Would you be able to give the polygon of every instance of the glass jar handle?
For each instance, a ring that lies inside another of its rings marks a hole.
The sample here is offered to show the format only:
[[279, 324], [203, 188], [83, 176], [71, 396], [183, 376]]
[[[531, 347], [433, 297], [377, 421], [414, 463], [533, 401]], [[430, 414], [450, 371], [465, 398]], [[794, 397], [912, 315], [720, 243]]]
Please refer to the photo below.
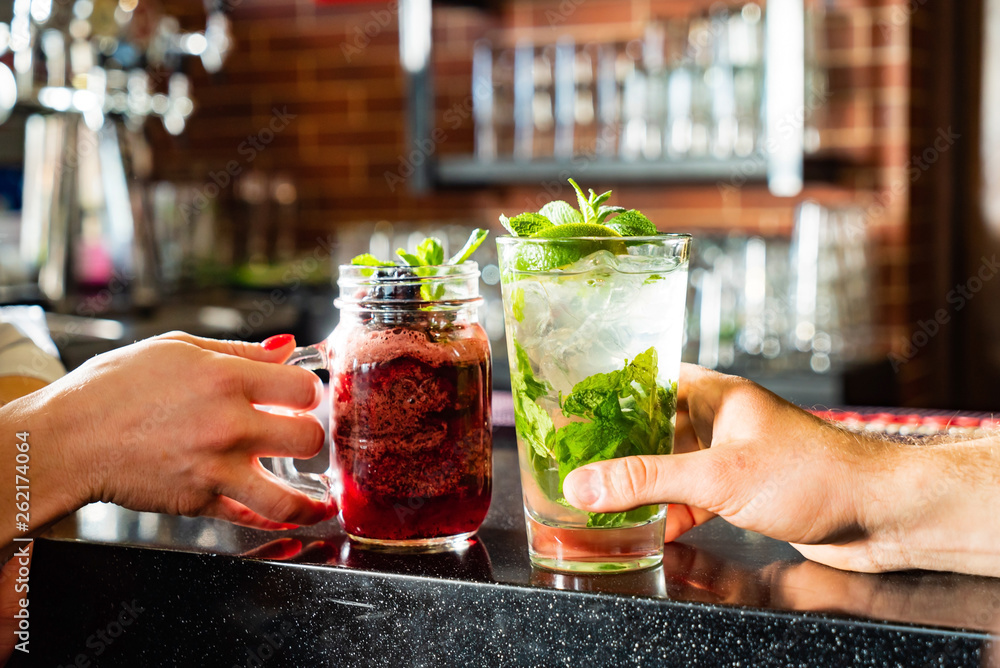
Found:
[[[312, 498], [325, 502], [337, 497], [335, 487], [337, 479], [334, 468], [332, 465], [322, 474], [301, 472], [296, 469], [293, 459], [288, 457], [272, 457], [271, 462], [275, 475], [296, 489], [305, 493]], [[284, 364], [298, 366], [310, 370], [327, 369], [330, 356], [325, 342], [316, 345], [296, 348]], [[284, 409], [270, 408], [271, 412], [294, 414]]]

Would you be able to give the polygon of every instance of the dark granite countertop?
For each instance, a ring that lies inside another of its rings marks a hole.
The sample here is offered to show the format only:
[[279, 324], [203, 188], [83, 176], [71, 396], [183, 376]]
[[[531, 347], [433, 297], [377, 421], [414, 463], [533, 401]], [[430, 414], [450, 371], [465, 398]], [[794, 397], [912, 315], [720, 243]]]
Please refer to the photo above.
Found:
[[242, 666], [378, 665], [383, 666], [575, 665], [876, 666], [987, 666], [1000, 634], [1000, 579], [917, 572], [877, 575], [846, 573], [805, 561], [789, 546], [714, 520], [667, 547], [662, 568], [622, 575], [561, 575], [532, 568], [528, 560], [512, 431], [502, 427], [496, 434], [494, 505], [477, 539], [462, 552], [404, 555], [366, 551], [347, 542], [335, 520], [316, 527], [274, 534], [242, 528], [219, 521], [138, 513], [103, 504], [86, 507], [35, 542], [30, 581], [31, 655], [16, 652], [11, 665]]

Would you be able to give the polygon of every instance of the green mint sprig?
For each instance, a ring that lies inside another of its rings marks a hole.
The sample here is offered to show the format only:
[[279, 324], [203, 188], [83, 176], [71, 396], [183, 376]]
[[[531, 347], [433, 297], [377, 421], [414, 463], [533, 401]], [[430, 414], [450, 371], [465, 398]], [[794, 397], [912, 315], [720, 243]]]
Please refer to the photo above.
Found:
[[521, 345], [514, 340], [516, 370], [512, 369], [511, 377], [515, 417], [515, 429], [520, 438], [526, 442], [527, 456], [535, 478], [543, 494], [548, 498], [554, 500], [561, 498], [561, 483], [557, 477], [553, 478], [549, 473], [554, 455], [549, 446], [555, 428], [547, 412], [537, 403], [538, 399], [551, 393], [552, 389], [546, 382], [537, 380], [534, 376], [528, 355]]
[[395, 266], [395, 263], [391, 261], [382, 261], [369, 253], [365, 253], [357, 256], [352, 259], [351, 264], [363, 266], [374, 267]]
[[467, 261], [483, 242], [489, 234], [488, 230], [478, 228], [473, 231], [463, 247], [448, 260], [446, 264], [453, 265], [458, 265]]
[[[657, 352], [652, 347], [624, 364], [621, 369], [607, 373], [594, 374], [574, 385], [570, 394], [560, 397], [560, 407], [565, 418], [584, 418], [555, 429], [552, 420], [535, 400], [552, 392], [548, 384], [535, 378], [527, 354], [515, 340], [517, 370], [511, 375], [518, 434], [529, 444], [529, 460], [541, 491], [553, 501], [567, 506], [561, 486], [569, 472], [590, 463], [626, 456], [668, 454], [672, 451], [673, 433], [672, 417], [676, 411], [676, 382], [667, 388], [657, 384]], [[616, 527], [628, 522], [640, 522], [656, 514], [657, 506], [644, 506], [622, 513], [589, 513], [588, 520], [589, 527]]]
[[[411, 254], [401, 247], [395, 252], [401, 261], [383, 261], [368, 253], [358, 255], [352, 259], [351, 264], [373, 268], [364, 275], [369, 275], [378, 267], [408, 266], [417, 268], [415, 272], [418, 276], [431, 276], [435, 274], [435, 268], [439, 266], [460, 265], [467, 261], [488, 236], [488, 230], [478, 228], [473, 230], [463, 247], [445, 262], [443, 245], [437, 237], [426, 237]], [[445, 289], [442, 284], [432, 287], [424, 283], [421, 287], [421, 298], [428, 301], [437, 300], [444, 296]]]
[[467, 261], [488, 236], [488, 230], [478, 228], [473, 230], [464, 246], [445, 262], [443, 246], [440, 240], [435, 237], [427, 237], [419, 244], [413, 253], [407, 252], [404, 248], [397, 249], [396, 253], [402, 261], [383, 261], [368, 253], [358, 255], [352, 259], [351, 264], [371, 267], [459, 265]]
[[437, 266], [443, 264], [444, 260], [444, 253], [442, 244], [440, 240], [434, 237], [427, 237], [417, 247], [415, 253], [411, 254], [402, 248], [397, 249], [396, 253], [403, 261], [407, 266]]
[[512, 236], [542, 238], [549, 236], [546, 232], [556, 227], [567, 225], [600, 225], [621, 236], [650, 236], [658, 233], [654, 224], [640, 211], [606, 204], [613, 191], [608, 191], [599, 195], [591, 188], [586, 195], [583, 190], [573, 179], [568, 179], [576, 193], [579, 209], [575, 208], [565, 201], [555, 200], [546, 204], [537, 212], [525, 212], [511, 218], [501, 214], [500, 222]]

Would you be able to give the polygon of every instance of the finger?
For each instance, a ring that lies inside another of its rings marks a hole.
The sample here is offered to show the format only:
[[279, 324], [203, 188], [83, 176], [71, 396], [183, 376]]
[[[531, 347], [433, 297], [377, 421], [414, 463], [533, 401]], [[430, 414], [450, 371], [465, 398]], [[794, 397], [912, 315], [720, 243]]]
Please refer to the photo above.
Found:
[[288, 457], [304, 459], [315, 457], [321, 451], [326, 439], [326, 433], [319, 419], [310, 414], [291, 415], [283, 415], [254, 410], [248, 419], [250, 423], [247, 437], [243, 440], [247, 449], [254, 457]]
[[724, 394], [740, 379], [690, 364], [682, 364], [678, 384], [678, 411], [687, 411], [691, 426], [699, 441], [706, 446], [712, 443], [716, 413], [722, 407]]
[[699, 389], [704, 381], [711, 380], [713, 376], [725, 377], [721, 374], [697, 365], [689, 363], [682, 363], [678, 379], [678, 388], [677, 397], [679, 410], [687, 410], [690, 396]]
[[691, 529], [704, 523], [717, 516], [712, 512], [682, 504], [669, 504], [665, 525], [665, 542], [672, 542]]
[[287, 335], [287, 340], [283, 337], [273, 337], [264, 343], [276, 341], [283, 344], [273, 349], [268, 349], [264, 344], [230, 340], [219, 340], [195, 336], [181, 331], [174, 331], [153, 338], [175, 340], [191, 344], [210, 351], [261, 362], [280, 363], [289, 357], [295, 346], [295, 338]]
[[676, 422], [673, 452], [676, 454], [690, 452], [695, 452], [708, 446], [703, 446], [699, 440], [691, 422], [689, 414], [685, 411], [679, 411], [676, 415]]
[[278, 406], [300, 411], [308, 411], [317, 407], [323, 396], [323, 386], [320, 378], [310, 371], [297, 367], [233, 360], [234, 373], [238, 374], [242, 385], [243, 393], [251, 402], [259, 405]]
[[267, 530], [286, 530], [300, 527], [296, 524], [273, 521], [261, 516], [244, 505], [230, 498], [220, 495], [201, 512], [205, 516], [225, 520], [237, 525], [251, 528]]
[[592, 464], [576, 469], [565, 478], [564, 487], [566, 500], [575, 507], [592, 512], [618, 512], [644, 505], [658, 503], [677, 503], [710, 508], [721, 500], [711, 498], [715, 483], [712, 476], [713, 462], [718, 452], [710, 449], [686, 454], [626, 457]]
[[251, 474], [240, 476], [221, 486], [220, 493], [237, 501], [265, 518], [279, 523], [314, 524], [330, 517], [333, 500], [329, 499], [321, 501], [311, 498], [306, 494], [287, 485], [262, 467], [259, 461], [253, 460]]

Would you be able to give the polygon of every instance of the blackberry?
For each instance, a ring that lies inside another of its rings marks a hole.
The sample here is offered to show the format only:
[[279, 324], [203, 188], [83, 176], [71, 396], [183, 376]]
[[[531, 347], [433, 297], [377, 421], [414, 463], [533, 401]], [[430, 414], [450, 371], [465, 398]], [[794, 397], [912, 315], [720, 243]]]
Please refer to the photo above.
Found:
[[393, 267], [380, 270], [376, 277], [376, 283], [371, 289], [371, 298], [379, 300], [420, 300], [420, 290], [419, 285], [400, 285], [391, 280], [382, 281], [377, 279], [385, 278], [390, 279], [397, 279], [412, 275], [408, 267]]

